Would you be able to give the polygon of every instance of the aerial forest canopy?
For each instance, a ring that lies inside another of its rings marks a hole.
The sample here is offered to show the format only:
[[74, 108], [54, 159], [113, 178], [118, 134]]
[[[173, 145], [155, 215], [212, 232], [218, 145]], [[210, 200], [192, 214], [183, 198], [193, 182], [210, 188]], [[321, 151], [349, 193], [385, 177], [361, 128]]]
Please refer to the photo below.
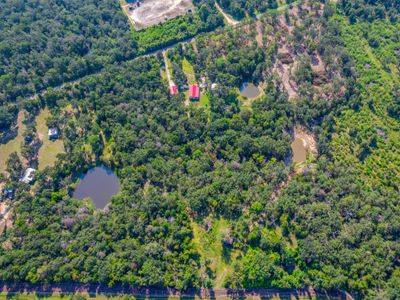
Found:
[[166, 28], [158, 26], [141, 33], [132, 32], [128, 22], [120, 7], [118, 1], [94, 0], [83, 1], [77, 0], [26, 0], [16, 1], [0, 2], [0, 82], [0, 103], [11, 102], [23, 97], [32, 96], [35, 92], [39, 92], [48, 87], [57, 87], [66, 82], [70, 82], [99, 71], [108, 64], [117, 63], [131, 59], [148, 50], [155, 50], [161, 47], [192, 36], [200, 32], [212, 30], [222, 24], [222, 17], [212, 11], [208, 2], [203, 0], [196, 3], [202, 6], [201, 14], [195, 13], [192, 17], [184, 16], [170, 22]]
[[[320, 290], [345, 290], [359, 298], [378, 299], [397, 299], [400, 294], [400, 31], [399, 2], [394, 0], [304, 1], [219, 1], [193, 0], [194, 11], [139, 31], [133, 30], [118, 1], [6, 0], [0, 3], [0, 155], [15, 147], [0, 172], [1, 205], [10, 209], [0, 212], [0, 281], [8, 283], [54, 283], [67, 282], [159, 288], [272, 288], [295, 289], [311, 287]], [[121, 182], [121, 190], [103, 210], [96, 209], [91, 201], [74, 199], [73, 194], [81, 174], [97, 165], [104, 165], [115, 171]], [[49, 109], [45, 127], [59, 128], [63, 149], [54, 164], [38, 170], [32, 186], [19, 181], [25, 169], [36, 165], [43, 140], [38, 116]], [[304, 159], [295, 161], [296, 141], [303, 145]], [[189, 97], [189, 87], [199, 83], [201, 96]], [[242, 91], [251, 86], [259, 92], [252, 98]]]

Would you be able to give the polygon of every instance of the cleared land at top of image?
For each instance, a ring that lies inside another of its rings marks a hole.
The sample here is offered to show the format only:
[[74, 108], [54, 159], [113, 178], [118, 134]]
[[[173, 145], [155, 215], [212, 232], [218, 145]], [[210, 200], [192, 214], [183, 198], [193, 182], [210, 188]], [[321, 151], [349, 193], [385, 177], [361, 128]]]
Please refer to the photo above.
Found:
[[193, 4], [191, 0], [145, 0], [138, 2], [134, 1], [134, 2], [124, 5], [124, 8], [128, 16], [131, 20], [136, 30], [139, 30], [147, 28], [185, 14], [194, 9]]

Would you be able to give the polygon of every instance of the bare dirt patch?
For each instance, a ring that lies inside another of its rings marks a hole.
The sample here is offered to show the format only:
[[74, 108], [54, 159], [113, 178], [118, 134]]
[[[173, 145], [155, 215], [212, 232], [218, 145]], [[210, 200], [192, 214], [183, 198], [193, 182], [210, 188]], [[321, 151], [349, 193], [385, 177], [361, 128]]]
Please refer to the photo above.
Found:
[[0, 202], [0, 233], [3, 232], [3, 231], [5, 227], [10, 228], [11, 228], [12, 224], [12, 219], [11, 212], [9, 206], [5, 205], [7, 204], [3, 202]]
[[132, 22], [136, 30], [139, 30], [147, 28], [188, 13], [189, 11], [193, 11], [194, 7], [191, 0], [144, 0], [137, 4], [133, 3], [124, 5], [123, 8]]
[[263, 33], [262, 24], [260, 20], [257, 20], [256, 25], [257, 32], [256, 39], [258, 46], [261, 47], [263, 46]]

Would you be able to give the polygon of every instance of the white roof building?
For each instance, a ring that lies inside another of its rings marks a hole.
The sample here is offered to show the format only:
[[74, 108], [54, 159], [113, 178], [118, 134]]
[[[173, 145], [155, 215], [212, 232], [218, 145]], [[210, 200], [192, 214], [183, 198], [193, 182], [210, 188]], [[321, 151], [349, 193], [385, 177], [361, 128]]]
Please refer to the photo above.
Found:
[[27, 168], [25, 171], [23, 177], [19, 180], [22, 182], [28, 184], [32, 182], [35, 179], [34, 174], [36, 171], [35, 169], [31, 168]]
[[48, 135], [49, 139], [57, 139], [59, 135], [59, 131], [58, 128], [49, 128], [48, 131]]

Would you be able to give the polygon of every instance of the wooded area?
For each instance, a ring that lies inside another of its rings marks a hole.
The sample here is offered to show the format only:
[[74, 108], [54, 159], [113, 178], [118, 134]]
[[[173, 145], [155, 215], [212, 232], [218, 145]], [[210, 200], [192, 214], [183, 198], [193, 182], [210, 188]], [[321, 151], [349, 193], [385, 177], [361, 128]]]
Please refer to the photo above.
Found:
[[[0, 183], [13, 190], [13, 226], [5, 228], [0, 237], [0, 280], [7, 282], [78, 282], [186, 289], [191, 287], [264, 288], [291, 288], [344, 289], [362, 298], [398, 299], [400, 283], [400, 180], [400, 35], [399, 6], [397, 1], [338, 0], [337, 5], [323, 1], [300, 1], [279, 12], [267, 12], [279, 5], [274, 1], [217, 1], [226, 12], [243, 21], [235, 27], [222, 27], [223, 19], [211, 1], [194, 1], [196, 12], [138, 32], [132, 32], [116, 1], [74, 1], [8, 0], [0, 4], [0, 130], [6, 131], [15, 124], [18, 112], [24, 109], [29, 117], [25, 136], [36, 136], [35, 118], [45, 106], [52, 111], [47, 123], [61, 129], [65, 152], [59, 155], [55, 165], [38, 172], [35, 184], [31, 187], [18, 181], [27, 163], [38, 155], [34, 140], [24, 144], [22, 155], [12, 154], [7, 164], [8, 176], [0, 175]], [[73, 199], [72, 193], [81, 174], [97, 164], [104, 164], [116, 172], [121, 181], [121, 191], [104, 210], [96, 210], [90, 202]], [[308, 150], [306, 162], [293, 164], [291, 146], [297, 127], [316, 139], [316, 152]], [[171, 97], [164, 74], [166, 68], [161, 51], [150, 56], [135, 57], [194, 36], [195, 40], [170, 47], [166, 56], [179, 93]], [[207, 93], [208, 106], [187, 100], [186, 92], [189, 81], [205, 82], [202, 91]], [[255, 99], [246, 99], [239, 93], [242, 83], [252, 83], [263, 92]], [[22, 97], [38, 90], [80, 78], [77, 83], [49, 89], [35, 100]]]

